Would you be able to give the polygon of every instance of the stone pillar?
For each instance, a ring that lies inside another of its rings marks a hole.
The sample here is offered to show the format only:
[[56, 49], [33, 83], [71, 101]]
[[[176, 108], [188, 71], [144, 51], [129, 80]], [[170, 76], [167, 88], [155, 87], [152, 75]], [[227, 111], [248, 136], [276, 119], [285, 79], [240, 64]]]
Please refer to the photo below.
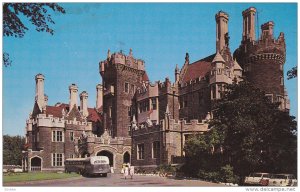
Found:
[[96, 97], [96, 109], [98, 109], [102, 107], [103, 105], [103, 86], [100, 84], [99, 83], [96, 87], [97, 96]]
[[44, 88], [44, 75], [40, 74], [38, 74], [35, 76], [36, 86], [36, 91], [35, 100], [37, 103], [41, 111], [43, 109], [45, 105]]
[[69, 86], [70, 97], [69, 104], [69, 110], [71, 111], [75, 104], [76, 107], [77, 105], [77, 98], [78, 88], [76, 84], [73, 84]]
[[177, 64], [176, 63], [175, 74], [175, 82], [178, 82], [179, 80], [180, 71]]
[[89, 115], [88, 110], [87, 101], [88, 97], [88, 93], [85, 91], [83, 91], [80, 95], [80, 109], [82, 113], [83, 116], [86, 117]]

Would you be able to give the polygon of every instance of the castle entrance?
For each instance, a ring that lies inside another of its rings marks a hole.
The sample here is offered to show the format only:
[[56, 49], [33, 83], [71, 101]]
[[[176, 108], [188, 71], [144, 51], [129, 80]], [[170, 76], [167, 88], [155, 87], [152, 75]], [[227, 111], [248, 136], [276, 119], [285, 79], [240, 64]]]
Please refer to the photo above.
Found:
[[109, 151], [104, 150], [99, 152], [98, 151], [97, 156], [107, 156], [109, 159], [109, 163], [112, 168], [114, 164], [113, 160], [114, 158], [113, 157], [113, 153], [112, 153]]
[[31, 167], [31, 171], [41, 171], [41, 158], [39, 157], [33, 157], [35, 158], [31, 158], [31, 162], [30, 163]]
[[130, 163], [130, 155], [128, 151], [127, 150], [124, 154], [123, 159], [123, 163]]

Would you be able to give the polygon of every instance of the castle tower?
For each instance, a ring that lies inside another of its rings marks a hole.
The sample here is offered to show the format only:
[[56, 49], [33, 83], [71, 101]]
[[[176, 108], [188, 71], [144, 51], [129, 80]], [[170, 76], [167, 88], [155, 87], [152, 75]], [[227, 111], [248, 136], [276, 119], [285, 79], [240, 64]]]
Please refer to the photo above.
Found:
[[[246, 28], [246, 33], [243, 32], [243, 38], [246, 37], [247, 41], [246, 42], [244, 38], [239, 48], [234, 52], [234, 57], [243, 69], [243, 73], [248, 81], [252, 83], [256, 87], [265, 92], [265, 95], [273, 102], [278, 102], [285, 103], [284, 83], [283, 78], [284, 77], [283, 66], [285, 62], [286, 50], [284, 35], [282, 31], [277, 39], [274, 38], [274, 22], [270, 21], [261, 25], [261, 36], [259, 40], [254, 40], [254, 30]], [[254, 20], [255, 8], [249, 8], [243, 12], [243, 20], [250, 17], [250, 21]], [[248, 24], [254, 27], [254, 22], [249, 22]], [[284, 105], [280, 105], [281, 110], [285, 108]], [[246, 17], [248, 13], [249, 17]]]
[[36, 84], [36, 88], [35, 103], [36, 101], [41, 111], [45, 106], [45, 102], [44, 85], [44, 75], [40, 74], [37, 74], [35, 77]]
[[248, 40], [250, 41], [254, 41], [255, 39], [255, 19], [256, 9], [254, 7], [250, 7], [242, 12], [243, 18], [243, 36], [242, 40], [244, 41]]
[[228, 41], [228, 23], [229, 15], [226, 13], [222, 11], [220, 11], [215, 15], [216, 25], [216, 52], [218, 51], [220, 52], [228, 45], [226, 41]]
[[82, 113], [83, 116], [86, 117], [89, 115], [88, 110], [87, 101], [88, 97], [88, 93], [85, 91], [83, 91], [80, 95], [80, 109]]
[[227, 84], [231, 84], [232, 82], [232, 80], [227, 76], [226, 65], [225, 66], [226, 63], [222, 56], [219, 52], [217, 52], [211, 64], [212, 66], [211, 75], [210, 73], [210, 78], [211, 98], [213, 100], [222, 98], [221, 97], [222, 91], [224, 91], [224, 85]]
[[71, 111], [75, 104], [75, 107], [78, 106], [77, 103], [77, 98], [78, 88], [76, 84], [73, 84], [69, 86], [70, 97], [69, 104], [69, 110]]
[[96, 93], [97, 91], [96, 100], [96, 109], [100, 109], [103, 105], [103, 86], [100, 84], [99, 83], [96, 87]]
[[[131, 124], [132, 117], [131, 115], [132, 101], [134, 98], [135, 92], [137, 87], [141, 86], [141, 81], [148, 81], [144, 77], [145, 72], [144, 67], [144, 61], [139, 59], [134, 58], [132, 50], [131, 49], [129, 55], [126, 55], [121, 52], [117, 52], [112, 54], [108, 53], [106, 60], [99, 62], [99, 72], [102, 77], [103, 89], [103, 103], [100, 98], [102, 93], [97, 94], [97, 107], [100, 107], [101, 103], [103, 104], [103, 111], [104, 123], [103, 128], [108, 130], [108, 133], [113, 137], [129, 137], [129, 128]], [[100, 91], [100, 87], [96, 88]]]

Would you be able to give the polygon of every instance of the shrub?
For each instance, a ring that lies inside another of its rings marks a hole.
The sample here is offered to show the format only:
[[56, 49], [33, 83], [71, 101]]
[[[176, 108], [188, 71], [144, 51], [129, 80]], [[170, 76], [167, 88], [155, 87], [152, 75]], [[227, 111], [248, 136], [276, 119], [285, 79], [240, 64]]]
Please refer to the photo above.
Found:
[[220, 168], [220, 178], [219, 178], [221, 182], [230, 183], [238, 183], [239, 179], [238, 176], [235, 175], [233, 171], [233, 167], [229, 165], [227, 165]]
[[200, 169], [197, 175], [200, 178], [204, 180], [209, 181], [215, 182], [219, 181], [219, 176], [220, 178], [219, 172], [213, 171], [209, 171], [211, 172], [204, 170]]
[[163, 165], [160, 165], [157, 169], [158, 172], [163, 175], [172, 174], [174, 174], [176, 172], [176, 168], [171, 166], [169, 163], [169, 165], [165, 164], [161, 164]]

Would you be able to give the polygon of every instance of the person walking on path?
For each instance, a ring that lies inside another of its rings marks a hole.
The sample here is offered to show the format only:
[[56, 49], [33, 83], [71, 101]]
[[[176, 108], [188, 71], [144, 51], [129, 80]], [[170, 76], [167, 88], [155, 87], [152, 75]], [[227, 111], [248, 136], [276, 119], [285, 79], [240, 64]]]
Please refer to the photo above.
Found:
[[129, 170], [128, 166], [125, 166], [124, 171], [124, 178], [126, 179], [129, 174]]
[[134, 173], [134, 166], [131, 166], [130, 169], [130, 174], [132, 180]]

